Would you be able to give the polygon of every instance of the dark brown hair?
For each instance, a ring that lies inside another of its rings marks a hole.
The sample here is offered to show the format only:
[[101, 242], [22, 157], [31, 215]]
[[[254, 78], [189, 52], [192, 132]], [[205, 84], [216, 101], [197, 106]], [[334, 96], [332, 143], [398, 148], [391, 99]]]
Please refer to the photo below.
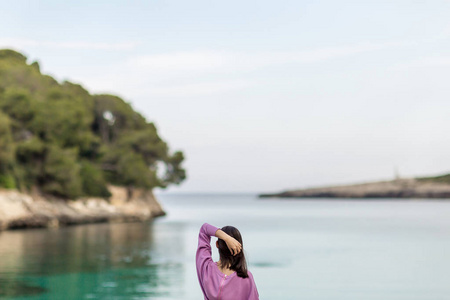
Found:
[[226, 244], [223, 240], [219, 239], [218, 242], [218, 248], [220, 257], [220, 261], [223, 266], [228, 266], [231, 270], [235, 271], [239, 277], [246, 278], [248, 277], [247, 265], [244, 253], [244, 247], [241, 234], [238, 229], [232, 226], [226, 226], [220, 229], [230, 236], [234, 238], [242, 245], [242, 249], [239, 253], [234, 256], [231, 253]]

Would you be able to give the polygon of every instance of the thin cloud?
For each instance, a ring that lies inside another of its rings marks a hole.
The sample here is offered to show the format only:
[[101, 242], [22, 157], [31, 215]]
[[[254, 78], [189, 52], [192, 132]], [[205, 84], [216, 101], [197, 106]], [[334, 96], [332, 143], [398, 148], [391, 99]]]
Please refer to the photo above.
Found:
[[233, 81], [205, 82], [186, 84], [181, 85], [159, 86], [151, 87], [139, 92], [156, 97], [176, 97], [197, 96], [201, 96], [214, 94], [219, 93], [224, 93], [230, 91], [238, 90], [246, 88], [254, 83], [250, 81], [240, 80]]
[[215, 69], [224, 67], [232, 61], [235, 55], [224, 52], [201, 51], [197, 52], [180, 52], [149, 55], [140, 56], [132, 58], [127, 62], [128, 66], [132, 68], [143, 68], [155, 71], [187, 71], [198, 70], [198, 71]]
[[446, 67], [450, 66], [450, 56], [437, 56], [435, 57], [425, 57], [412, 61], [404, 63], [398, 64], [392, 67], [392, 69], [397, 70], [413, 68], [430, 67]]
[[352, 55], [403, 46], [414, 45], [417, 43], [406, 41], [398, 42], [372, 43], [363, 43], [346, 46], [322, 48], [307, 51], [289, 52], [271, 52], [249, 53], [222, 51], [203, 51], [179, 52], [138, 56], [128, 60], [127, 65], [132, 68], [152, 70], [150, 72], [158, 72], [167, 73], [188, 71], [201, 72], [223, 72], [247, 70], [251, 70], [276, 65], [292, 63], [306, 64], [347, 57]]
[[[256, 84], [255, 79], [249, 80], [229, 80], [231, 74], [234, 78], [242, 78], [241, 73], [284, 64], [308, 64], [319, 63], [335, 59], [350, 57], [357, 54], [378, 51], [385, 49], [414, 45], [417, 43], [406, 41], [371, 43], [361, 43], [345, 46], [321, 48], [306, 51], [286, 52], [260, 52], [254, 53], [231, 51], [188, 51], [143, 55], [132, 57], [116, 64], [112, 67], [111, 72], [103, 72], [92, 77], [89, 81], [96, 89], [107, 90], [119, 89], [132, 96], [137, 97], [145, 94], [154, 97], [202, 96], [245, 89]], [[121, 70], [118, 73], [112, 70]], [[220, 77], [226, 75], [225, 79]], [[214, 74], [214, 78], [209, 77]]]
[[[408, 46], [417, 44], [409, 41], [400, 41], [398, 42], [370, 43], [361, 43], [345, 46], [321, 48], [306, 51], [276, 52], [259, 52], [255, 53], [231, 51], [187, 51], [134, 56], [109, 66], [107, 71], [97, 72], [84, 72], [83, 77], [88, 86], [95, 91], [120, 91], [125, 94], [134, 97], [145, 95], [152, 97], [203, 96], [245, 89], [256, 84], [256, 78], [243, 80], [242, 73], [285, 64], [308, 64], [319, 63], [331, 60], [344, 58], [363, 53], [369, 53], [391, 48]], [[230, 75], [235, 79], [230, 81]]]
[[30, 39], [6, 38], [0, 38], [0, 47], [25, 48], [31, 47], [44, 48], [62, 49], [85, 50], [130, 50], [136, 48], [137, 44], [138, 43], [132, 42], [113, 43], [97, 42], [71, 41], [46, 41]]
[[146, 78], [145, 80], [139, 81], [136, 79], [145, 77], [145, 74], [130, 73], [128, 77], [126, 75], [118, 74], [108, 76], [88, 78], [86, 86], [92, 91], [96, 93], [117, 93], [118, 90], [129, 97], [148, 97], [152, 98], [157, 97], [194, 97], [226, 93], [232, 91], [241, 90], [256, 85], [257, 81], [240, 79], [232, 80], [197, 81], [185, 83], [174, 81], [167, 83], [161, 83], [154, 79]]

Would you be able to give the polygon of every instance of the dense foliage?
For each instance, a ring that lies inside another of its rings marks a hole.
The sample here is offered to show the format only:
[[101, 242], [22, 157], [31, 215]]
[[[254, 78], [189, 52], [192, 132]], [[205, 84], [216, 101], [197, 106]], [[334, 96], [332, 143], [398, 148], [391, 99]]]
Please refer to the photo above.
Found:
[[159, 136], [153, 123], [147, 122], [143, 116], [133, 110], [131, 106], [120, 98], [112, 95], [90, 95], [82, 86], [68, 82], [59, 83], [51, 77], [41, 74], [38, 62], [27, 64], [26, 57], [12, 50], [0, 50], [0, 187], [27, 190], [36, 187], [46, 193], [62, 197], [73, 198], [84, 196], [95, 196], [108, 197], [107, 183], [148, 189], [182, 183], [185, 178], [185, 171], [181, 165], [184, 158], [182, 152], [170, 153], [167, 144]]

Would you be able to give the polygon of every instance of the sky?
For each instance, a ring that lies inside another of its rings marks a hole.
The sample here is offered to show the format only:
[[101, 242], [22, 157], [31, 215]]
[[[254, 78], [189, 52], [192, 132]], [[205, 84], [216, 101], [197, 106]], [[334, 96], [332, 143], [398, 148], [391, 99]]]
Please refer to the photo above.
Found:
[[433, 175], [450, 172], [450, 1], [233, 1], [84, 1], [2, 1], [0, 13], [0, 48], [11, 48], [22, 52], [32, 61], [39, 60], [41, 71], [61, 81], [66, 80], [81, 84], [92, 93], [112, 93], [120, 96], [156, 125], [162, 138], [167, 141], [172, 151], [184, 151], [188, 179], [180, 185], [167, 188], [167, 193], [210, 192], [264, 193], [299, 188], [392, 179], [396, 168], [401, 177]]

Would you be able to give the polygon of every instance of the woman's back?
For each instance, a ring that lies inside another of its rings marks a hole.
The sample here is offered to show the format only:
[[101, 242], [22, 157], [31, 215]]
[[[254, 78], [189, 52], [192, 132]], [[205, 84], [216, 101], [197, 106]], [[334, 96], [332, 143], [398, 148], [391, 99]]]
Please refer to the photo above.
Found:
[[200, 230], [197, 253], [196, 257], [197, 273], [200, 285], [205, 298], [205, 300], [255, 300], [259, 299], [257, 289], [251, 272], [246, 270], [247, 276], [246, 278], [241, 277], [235, 272], [230, 275], [226, 275], [222, 273], [216, 263], [212, 260], [211, 253], [211, 245], [210, 247], [211, 236], [214, 236], [219, 229], [211, 225], [204, 223]]

